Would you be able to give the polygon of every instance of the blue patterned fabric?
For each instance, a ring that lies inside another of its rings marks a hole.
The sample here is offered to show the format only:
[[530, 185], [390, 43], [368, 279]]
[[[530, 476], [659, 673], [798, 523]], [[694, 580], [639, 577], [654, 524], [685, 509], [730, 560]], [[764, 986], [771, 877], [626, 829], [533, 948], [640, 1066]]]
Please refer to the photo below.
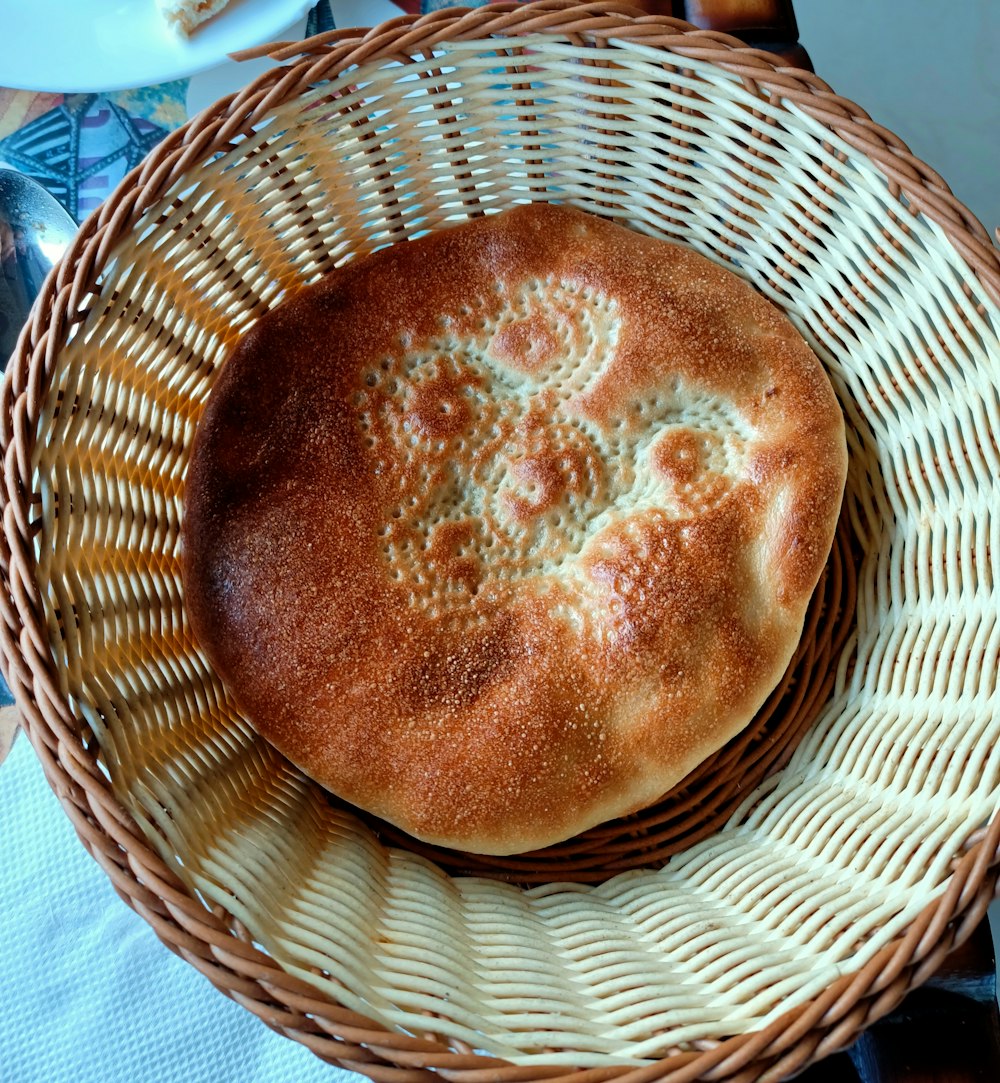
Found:
[[[141, 92], [128, 92], [123, 95], [80, 94], [67, 96], [63, 103], [0, 141], [0, 158], [19, 171], [41, 182], [66, 208], [77, 222], [95, 209], [126, 174], [177, 124], [155, 123], [151, 115], [160, 111], [181, 120], [187, 80], [180, 80]], [[164, 100], [176, 101], [177, 110], [163, 110]]]
[[307, 23], [306, 32], [306, 37], [326, 32], [335, 28], [334, 22], [329, 0], [320, 0], [310, 12]]
[[[458, 0], [422, 0], [420, 7], [423, 14], [457, 6]], [[486, 6], [489, 0], [461, 0], [461, 6], [474, 8]]]

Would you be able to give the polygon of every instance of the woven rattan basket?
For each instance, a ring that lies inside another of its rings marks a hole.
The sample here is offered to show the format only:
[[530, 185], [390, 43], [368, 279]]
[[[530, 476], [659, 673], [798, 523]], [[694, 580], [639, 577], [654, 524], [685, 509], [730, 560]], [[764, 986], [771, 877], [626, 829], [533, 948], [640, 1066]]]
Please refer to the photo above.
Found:
[[[10, 682], [47, 775], [83, 840], [122, 894], [170, 947], [266, 1022], [331, 1060], [390, 1083], [424, 1080], [436, 1069], [454, 1083], [534, 1079], [777, 1080], [846, 1043], [927, 976], [984, 915], [1000, 864], [1000, 713], [997, 708], [1000, 466], [1000, 263], [981, 227], [896, 139], [815, 79], [727, 38], [613, 4], [544, 3], [399, 19], [366, 35], [344, 30], [271, 51], [284, 64], [169, 137], [87, 223], [41, 297], [4, 384], [4, 649]], [[825, 362], [847, 417], [851, 469], [839, 536], [788, 675], [749, 730], [650, 811], [532, 856], [486, 860], [426, 849], [334, 802], [257, 739], [238, 715], [189, 636], [177, 565], [186, 459], [203, 405], [230, 346], [267, 308], [329, 268], [384, 245], [525, 200], [562, 200], [688, 245], [737, 271], [787, 312]]]

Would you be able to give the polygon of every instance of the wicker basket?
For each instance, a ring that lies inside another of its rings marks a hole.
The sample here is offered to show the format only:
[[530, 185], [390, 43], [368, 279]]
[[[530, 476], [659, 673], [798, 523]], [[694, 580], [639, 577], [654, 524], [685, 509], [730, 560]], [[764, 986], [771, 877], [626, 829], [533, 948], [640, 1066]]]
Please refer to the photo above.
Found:
[[[271, 51], [286, 62], [167, 139], [86, 224], [38, 303], [4, 383], [4, 649], [10, 682], [47, 775], [83, 840], [120, 892], [171, 948], [267, 1023], [333, 1061], [390, 1083], [426, 1080], [437, 1069], [454, 1083], [539, 1079], [776, 1080], [847, 1043], [924, 979], [983, 916], [1000, 869], [1000, 754], [998, 585], [1000, 466], [1000, 262], [981, 227], [895, 138], [815, 79], [724, 37], [617, 5], [545, 3], [401, 18], [365, 35], [344, 30]], [[787, 312], [823, 359], [846, 412], [851, 466], [841, 530], [790, 672], [751, 728], [652, 810], [537, 854], [498, 860], [431, 851], [337, 804], [252, 735], [190, 638], [177, 568], [186, 456], [212, 381], [236, 337], [289, 292], [343, 261], [445, 224], [528, 200], [563, 200], [686, 244], [736, 270]]]

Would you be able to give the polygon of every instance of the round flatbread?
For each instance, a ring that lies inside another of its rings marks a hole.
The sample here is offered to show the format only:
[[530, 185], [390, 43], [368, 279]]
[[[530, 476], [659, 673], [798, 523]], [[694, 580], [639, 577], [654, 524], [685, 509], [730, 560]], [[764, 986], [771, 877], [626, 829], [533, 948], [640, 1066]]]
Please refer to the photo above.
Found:
[[495, 855], [536, 849], [653, 802], [746, 725], [781, 677], [797, 645], [807, 605], [831, 546], [846, 479], [843, 417], [821, 364], [784, 315], [733, 274], [691, 251], [567, 208], [538, 203], [475, 220], [349, 263], [264, 316], [238, 344], [210, 394], [188, 468], [183, 533], [185, 603], [196, 638], [251, 724], [308, 775], [341, 797], [432, 843]]

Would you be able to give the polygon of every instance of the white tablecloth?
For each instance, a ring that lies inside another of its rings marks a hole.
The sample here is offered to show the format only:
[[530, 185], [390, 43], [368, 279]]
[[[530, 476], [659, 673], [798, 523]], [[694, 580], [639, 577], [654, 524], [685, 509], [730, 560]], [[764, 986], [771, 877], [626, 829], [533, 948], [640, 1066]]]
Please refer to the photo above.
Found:
[[274, 1083], [363, 1083], [361, 1076], [326, 1065], [300, 1045], [273, 1032], [251, 1014], [218, 992], [208, 980], [162, 945], [151, 929], [116, 895], [103, 872], [85, 850], [45, 780], [35, 753], [22, 733], [0, 768], [0, 1079], [5, 1083]]

